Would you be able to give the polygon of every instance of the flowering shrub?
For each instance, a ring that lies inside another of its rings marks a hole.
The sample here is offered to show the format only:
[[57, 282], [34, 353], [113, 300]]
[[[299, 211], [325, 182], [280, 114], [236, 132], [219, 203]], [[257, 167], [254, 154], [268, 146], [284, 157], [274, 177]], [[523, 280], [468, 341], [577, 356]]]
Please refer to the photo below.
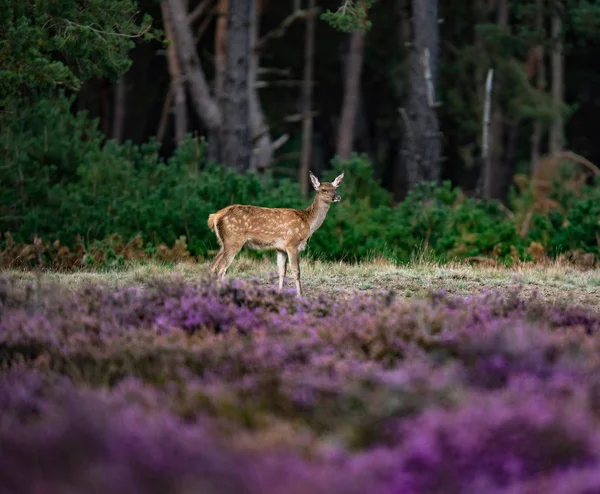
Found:
[[96, 284], [69, 290], [59, 285], [26, 286], [7, 277], [0, 282], [0, 492], [155, 492], [426, 493], [442, 492], [523, 493], [547, 491], [582, 494], [600, 489], [600, 440], [597, 429], [600, 389], [598, 346], [600, 313], [584, 307], [549, 306], [534, 297], [490, 292], [463, 298], [438, 292], [423, 300], [404, 300], [389, 292], [338, 300], [333, 296], [310, 300], [297, 298], [292, 290], [263, 289], [250, 282], [214, 283], [153, 280], [143, 285], [112, 289]]

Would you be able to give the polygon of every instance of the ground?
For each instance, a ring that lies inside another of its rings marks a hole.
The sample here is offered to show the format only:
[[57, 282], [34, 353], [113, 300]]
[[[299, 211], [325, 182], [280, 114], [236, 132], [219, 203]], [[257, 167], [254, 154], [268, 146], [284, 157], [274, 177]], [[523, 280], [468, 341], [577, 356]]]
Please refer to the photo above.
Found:
[[[249, 286], [225, 287], [199, 285], [209, 276], [207, 264], [148, 264], [100, 273], [12, 272], [17, 281], [0, 284], [0, 470], [11, 475], [0, 476], [0, 492], [124, 492], [205, 492], [208, 484], [218, 493], [379, 494], [551, 492], [565, 494], [600, 492], [600, 352], [600, 271], [583, 271], [561, 264], [513, 269], [487, 268], [419, 262], [399, 267], [381, 261], [353, 265], [302, 261], [306, 301], [298, 301], [290, 279], [286, 296]], [[253, 279], [263, 286], [277, 287], [275, 259], [257, 261], [241, 255], [229, 273], [229, 279]], [[420, 297], [437, 288], [456, 294], [480, 294], [487, 289], [513, 292], [516, 287], [525, 292], [524, 297]], [[155, 283], [156, 290], [130, 289], [129, 285], [152, 285], [155, 279], [184, 278], [189, 283]], [[37, 281], [58, 282], [49, 290], [34, 290]], [[553, 307], [526, 298], [534, 292]], [[358, 292], [373, 295], [358, 301], [348, 299]], [[89, 283], [104, 284], [109, 290], [88, 289]]]
[[[348, 298], [358, 291], [377, 293], [382, 290], [392, 290], [407, 298], [424, 296], [430, 290], [444, 289], [455, 294], [479, 293], [482, 289], [510, 290], [519, 287], [525, 295], [535, 292], [544, 300], [551, 303], [570, 303], [600, 307], [600, 270], [581, 270], [571, 266], [555, 264], [544, 266], [522, 266], [514, 269], [494, 267], [474, 267], [462, 264], [442, 265], [426, 262], [397, 266], [384, 262], [363, 263], [356, 265], [340, 263], [327, 263], [302, 259], [301, 264], [302, 280], [306, 297], [311, 298], [324, 293], [335, 293], [341, 298]], [[43, 273], [43, 279], [59, 280], [64, 287], [74, 287], [86, 281], [107, 283], [119, 286], [133, 283], [142, 284], [152, 277], [168, 277], [179, 276], [189, 280], [206, 278], [208, 274], [208, 263], [182, 264], [173, 265], [150, 264], [102, 273]], [[277, 285], [277, 269], [275, 260], [270, 258], [258, 261], [240, 255], [232, 264], [227, 274], [229, 279], [253, 279], [264, 285]], [[32, 279], [35, 274], [11, 272], [23, 279]], [[287, 287], [294, 287], [288, 268]]]

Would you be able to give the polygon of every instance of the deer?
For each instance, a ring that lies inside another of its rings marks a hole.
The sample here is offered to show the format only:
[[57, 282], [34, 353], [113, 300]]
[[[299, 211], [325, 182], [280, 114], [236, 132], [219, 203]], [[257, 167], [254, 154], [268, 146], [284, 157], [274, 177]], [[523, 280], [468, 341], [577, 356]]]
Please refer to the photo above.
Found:
[[303, 295], [300, 277], [299, 255], [305, 248], [309, 239], [323, 223], [328, 213], [331, 204], [339, 202], [341, 198], [337, 191], [344, 177], [343, 172], [331, 182], [320, 182], [313, 173], [309, 171], [310, 180], [316, 192], [312, 205], [305, 209], [281, 208], [272, 208], [250, 205], [234, 204], [208, 215], [208, 227], [216, 234], [220, 249], [209, 265], [210, 272], [222, 281], [225, 277], [226, 272], [236, 256], [245, 245], [253, 250], [276, 250], [277, 256], [279, 290], [282, 290], [287, 271], [288, 261], [294, 277], [297, 297]]

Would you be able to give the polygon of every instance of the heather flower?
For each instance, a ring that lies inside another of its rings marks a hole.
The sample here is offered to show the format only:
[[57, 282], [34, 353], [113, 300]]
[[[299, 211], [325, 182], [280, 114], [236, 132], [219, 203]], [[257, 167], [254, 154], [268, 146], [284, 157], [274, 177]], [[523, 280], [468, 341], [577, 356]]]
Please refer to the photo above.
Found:
[[[312, 300], [296, 298], [294, 289], [280, 291], [240, 280], [222, 284], [158, 280], [115, 289], [95, 284], [70, 291], [44, 284], [27, 288], [0, 278], [0, 442], [0, 471], [11, 471], [0, 488], [13, 492], [254, 492], [403, 493], [440, 492], [527, 493], [554, 480], [564, 493], [595, 487], [596, 478], [589, 473], [598, 463], [598, 440], [593, 416], [600, 402], [598, 312], [584, 308], [547, 306], [535, 299], [491, 291], [465, 297], [436, 293], [423, 300], [405, 300], [388, 293], [358, 295], [347, 301], [331, 295]], [[568, 472], [589, 472], [577, 485]]]
[[[55, 493], [90, 492], [128, 493], [132, 492], [157, 493], [172, 492], [249, 493], [270, 492], [359, 494], [367, 484], [358, 477], [348, 478], [333, 466], [302, 458], [291, 452], [266, 451], [258, 456], [227, 446], [210, 429], [210, 424], [207, 420], [188, 425], [169, 413], [145, 411], [133, 404], [117, 407], [114, 401], [110, 407], [99, 393], [78, 391], [67, 382], [58, 394], [50, 393], [42, 398], [35, 395], [37, 387], [35, 374], [10, 373], [2, 385], [2, 391], [15, 390], [20, 377], [26, 377], [25, 395], [31, 393], [32, 402], [46, 402], [45, 411], [34, 424], [25, 425], [0, 421], [0, 492], [51, 492]], [[14, 401], [8, 413], [14, 413], [16, 405]]]
[[513, 391], [498, 395], [475, 394], [464, 400], [456, 410], [431, 409], [400, 427], [404, 439], [397, 453], [397, 473], [392, 483], [399, 486], [406, 492], [472, 492], [475, 484], [501, 487], [567, 469], [590, 467], [598, 462], [600, 451], [598, 437], [593, 420], [588, 411], [575, 400], [562, 401], [556, 397], [536, 393], [527, 395]]
[[536, 494], [546, 492], [552, 492], [552, 494], [592, 494], [600, 492], [600, 469], [596, 466], [588, 468], [580, 469], [575, 468], [562, 470], [556, 473], [542, 476], [533, 480], [517, 483], [501, 489], [489, 489], [490, 494]]

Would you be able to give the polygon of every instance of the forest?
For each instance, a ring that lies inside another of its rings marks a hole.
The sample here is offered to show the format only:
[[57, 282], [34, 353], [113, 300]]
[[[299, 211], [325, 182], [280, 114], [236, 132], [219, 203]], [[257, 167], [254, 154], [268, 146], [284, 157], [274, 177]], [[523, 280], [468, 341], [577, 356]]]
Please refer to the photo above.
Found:
[[[600, 0], [163, 0], [1, 0], [0, 5], [0, 494], [592, 494], [600, 491], [600, 144], [595, 131], [600, 103]], [[277, 253], [244, 250], [226, 270], [243, 245], [277, 248]], [[267, 212], [247, 205], [304, 209]]]
[[7, 0], [0, 9], [0, 140], [0, 224], [2, 264], [82, 264], [77, 252], [87, 251], [94, 263], [131, 256], [176, 256], [174, 250], [202, 260], [217, 247], [205, 224], [206, 215], [235, 201], [272, 206], [306, 207], [311, 196], [308, 170], [325, 179], [346, 169], [344, 201], [309, 246], [309, 255], [325, 259], [358, 260], [379, 255], [403, 262], [422, 251], [437, 259], [485, 259], [491, 262], [566, 257], [594, 265], [600, 253], [600, 193], [598, 189], [600, 146], [595, 134], [599, 100], [600, 4], [593, 0], [475, 0], [455, 3], [432, 0], [167, 0], [85, 0], [19, 2]]

